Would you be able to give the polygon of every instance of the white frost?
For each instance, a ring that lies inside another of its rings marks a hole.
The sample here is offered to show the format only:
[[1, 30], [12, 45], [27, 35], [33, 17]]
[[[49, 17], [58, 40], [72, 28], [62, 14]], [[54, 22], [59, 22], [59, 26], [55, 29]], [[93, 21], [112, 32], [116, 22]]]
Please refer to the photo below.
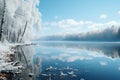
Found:
[[[27, 22], [27, 27], [24, 35], [22, 40], [23, 42], [31, 40], [31, 39], [35, 39], [36, 37], [37, 32], [36, 34], [37, 29], [39, 32], [41, 21], [41, 14], [38, 7], [36, 6], [39, 6], [39, 0], [5, 0], [5, 16], [4, 20], [5, 20], [3, 29], [3, 33], [4, 37], [1, 38], [8, 40], [10, 42], [17, 42], [17, 38], [19, 38], [18, 41], [19, 43], [19, 39], [20, 40], [22, 36], [21, 36], [24, 30], [24, 28]], [[3, 0], [0, 0], [0, 17], [3, 13], [4, 8], [4, 4]]]

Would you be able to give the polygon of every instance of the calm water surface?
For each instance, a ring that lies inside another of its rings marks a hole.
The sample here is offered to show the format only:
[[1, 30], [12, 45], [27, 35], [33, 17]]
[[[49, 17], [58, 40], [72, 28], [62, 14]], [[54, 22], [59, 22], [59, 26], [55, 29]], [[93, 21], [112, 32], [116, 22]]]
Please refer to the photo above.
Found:
[[37, 46], [36, 47], [37, 54], [34, 56], [40, 56], [41, 58], [41, 65], [42, 65], [41, 69], [41, 73], [39, 79], [40, 80], [120, 80], [120, 43], [89, 43], [83, 42], [85, 43], [77, 42], [43, 42], [45, 43], [41, 43]]

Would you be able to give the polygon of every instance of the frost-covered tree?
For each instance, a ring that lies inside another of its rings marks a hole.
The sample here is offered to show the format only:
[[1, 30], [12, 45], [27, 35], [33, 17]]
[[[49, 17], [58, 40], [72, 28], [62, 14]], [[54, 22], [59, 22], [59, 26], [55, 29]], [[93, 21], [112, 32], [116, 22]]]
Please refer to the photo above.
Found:
[[[31, 41], [29, 40], [34, 39], [38, 36], [36, 36], [37, 30], [39, 30], [41, 19], [40, 20], [41, 15], [39, 11], [37, 6], [39, 6], [39, 0], [0, 0], [0, 42], [2, 42], [6, 41], [10, 43], [25, 43], [27, 41]], [[31, 65], [34, 65], [33, 64], [33, 57], [34, 49], [30, 46], [17, 46], [13, 44], [15, 48], [16, 53], [14, 54], [15, 56], [15, 60], [17, 61], [21, 61], [19, 62], [23, 63], [27, 65], [25, 66], [28, 72], [29, 72], [28, 68], [31, 66], [33, 67], [30, 68], [32, 68], [36, 67]], [[37, 70], [40, 65], [37, 65], [36, 71]], [[31, 70], [30, 73], [32, 72]], [[31, 69], [33, 70], [35, 69], [33, 69]]]
[[0, 0], [0, 40], [5, 41], [3, 40], [8, 40], [6, 41], [14, 43], [17, 42], [24, 42], [35, 38], [36, 36], [35, 32], [33, 31], [39, 30], [41, 20], [40, 19], [41, 15], [37, 7], [38, 5], [39, 7], [39, 0]]

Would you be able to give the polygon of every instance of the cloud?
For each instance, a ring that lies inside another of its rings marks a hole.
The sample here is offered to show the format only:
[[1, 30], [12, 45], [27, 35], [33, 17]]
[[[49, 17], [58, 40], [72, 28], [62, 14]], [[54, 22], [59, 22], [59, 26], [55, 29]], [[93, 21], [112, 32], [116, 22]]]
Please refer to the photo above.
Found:
[[117, 26], [119, 25], [119, 22], [115, 21], [111, 21], [104, 23], [97, 23], [90, 21], [79, 21], [72, 19], [62, 19], [64, 20], [50, 22], [44, 22], [44, 26], [58, 27], [66, 29], [65, 28], [69, 29], [67, 28], [78, 28], [76, 27], [82, 28], [86, 28], [86, 29], [90, 27], [91, 28], [96, 28], [100, 27], [98, 28], [102, 27], [106, 27], [114, 25]]
[[100, 14], [100, 19], [107, 19], [108, 16], [106, 14], [102, 14], [101, 16]]
[[104, 61], [101, 61], [100, 64], [102, 66], [106, 66], [108, 63]]
[[118, 11], [119, 16], [120, 15], [120, 11]]
[[60, 17], [58, 16], [54, 16], [55, 19], [58, 19]]
[[[98, 23], [91, 21], [85, 21], [81, 20], [67, 19], [63, 19], [63, 20], [48, 22], [44, 22], [43, 25], [45, 28], [49, 28], [48, 29], [51, 33], [55, 31], [57, 31], [55, 33], [59, 35], [60, 34], [75, 34], [85, 32], [98, 30], [102, 30], [112, 26], [112, 25], [117, 26], [119, 26], [120, 24], [119, 22], [115, 21], [111, 21], [104, 23], [100, 23], [96, 22]], [[59, 30], [59, 31], [56, 30], [60, 29]], [[54, 36], [54, 33], [53, 34]]]
[[48, 24], [45, 25], [57, 26], [55, 27], [59, 26], [57, 27], [64, 27], [62, 28], [74, 26], [79, 26], [84, 24], [84, 21], [77, 21], [73, 19], [62, 19], [64, 20], [50, 22], [44, 22]]

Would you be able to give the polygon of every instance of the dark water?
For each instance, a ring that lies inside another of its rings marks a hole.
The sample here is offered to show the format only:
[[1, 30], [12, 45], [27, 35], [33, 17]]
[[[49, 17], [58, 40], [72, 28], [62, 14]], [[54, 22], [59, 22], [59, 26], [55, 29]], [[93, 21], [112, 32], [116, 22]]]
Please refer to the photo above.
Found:
[[[45, 42], [43, 43], [39, 43], [41, 44], [36, 47], [37, 54], [34, 56], [40, 56], [41, 58], [41, 66], [42, 64], [41, 70], [42, 68], [41, 73], [39, 79], [40, 80], [120, 80], [120, 43], [89, 43], [83, 42], [85, 43], [79, 42]], [[61, 74], [62, 72], [63, 74], [63, 75]]]

